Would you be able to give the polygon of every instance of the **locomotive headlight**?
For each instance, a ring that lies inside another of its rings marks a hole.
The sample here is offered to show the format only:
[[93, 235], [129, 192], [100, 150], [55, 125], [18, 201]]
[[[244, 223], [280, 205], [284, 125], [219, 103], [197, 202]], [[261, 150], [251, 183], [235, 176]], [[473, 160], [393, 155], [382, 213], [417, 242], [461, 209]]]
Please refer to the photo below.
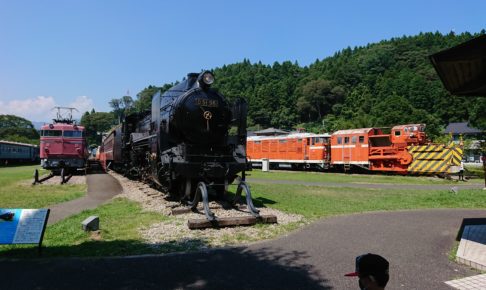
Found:
[[207, 71], [203, 72], [198, 78], [198, 81], [201, 86], [207, 87], [211, 85], [214, 81], [214, 76], [211, 72]]
[[203, 74], [203, 79], [204, 83], [208, 84], [206, 85], [211, 85], [214, 81], [214, 77], [211, 73], [207, 72]]

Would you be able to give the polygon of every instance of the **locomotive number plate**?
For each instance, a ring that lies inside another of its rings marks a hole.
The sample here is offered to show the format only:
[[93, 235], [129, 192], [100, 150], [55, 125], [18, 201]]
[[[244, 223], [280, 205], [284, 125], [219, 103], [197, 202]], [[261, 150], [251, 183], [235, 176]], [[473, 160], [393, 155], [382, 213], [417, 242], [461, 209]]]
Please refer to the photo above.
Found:
[[212, 100], [208, 99], [196, 98], [195, 101], [196, 105], [200, 106], [209, 107], [218, 107], [218, 100]]

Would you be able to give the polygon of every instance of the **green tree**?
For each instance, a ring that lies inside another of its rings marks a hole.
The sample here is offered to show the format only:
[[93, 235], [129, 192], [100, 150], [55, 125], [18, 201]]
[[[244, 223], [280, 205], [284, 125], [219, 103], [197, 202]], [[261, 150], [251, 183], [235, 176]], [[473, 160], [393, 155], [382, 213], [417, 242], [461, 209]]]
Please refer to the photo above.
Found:
[[139, 112], [144, 112], [142, 111], [150, 110], [153, 95], [157, 93], [159, 90], [162, 94], [163, 93], [169, 89], [174, 86], [174, 83], [169, 83], [171, 84], [166, 84], [161, 87], [154, 86], [150, 85], [149, 86], [145, 88], [137, 94], [137, 99], [134, 103], [135, 110]]
[[321, 120], [324, 115], [330, 113], [334, 105], [342, 100], [344, 93], [344, 89], [339, 86], [335, 86], [331, 81], [324, 79], [308, 81], [302, 88], [302, 94], [297, 101], [297, 105], [301, 112], [309, 118], [309, 121]]
[[[383, 126], [386, 122], [388, 126], [401, 124], [426, 122], [430, 134], [440, 134], [440, 129], [446, 126], [449, 122], [469, 120], [473, 123], [481, 123], [484, 107], [476, 103], [475, 98], [452, 97], [443, 87], [428, 58], [431, 54], [458, 44], [477, 36], [482, 33], [442, 34], [438, 32], [427, 32], [412, 36], [404, 36], [352, 48], [347, 47], [329, 57], [318, 59], [308, 66], [302, 67], [296, 62], [276, 62], [270, 65], [259, 62], [253, 63], [248, 59], [213, 69], [216, 79], [214, 87], [231, 101], [236, 97], [244, 97], [248, 102], [248, 125], [256, 128], [275, 127], [290, 128], [310, 123], [304, 127], [316, 130], [326, 128], [343, 129], [347, 128]], [[159, 87], [149, 86], [138, 94], [134, 104], [137, 111], [143, 111], [150, 107], [151, 96]], [[115, 102], [112, 107], [118, 117], [124, 112], [123, 103]]]
[[85, 112], [81, 119], [81, 124], [85, 127], [88, 144], [92, 146], [101, 144], [101, 133], [104, 133], [110, 130], [117, 122], [117, 120], [112, 112], [109, 113], [105, 112], [95, 112], [90, 114], [89, 112]]
[[124, 116], [129, 114], [135, 111], [135, 105], [133, 100], [131, 96], [124, 96], [120, 98], [119, 99], [115, 98], [109, 101], [110, 108], [111, 106], [113, 110], [113, 112], [117, 120], [121, 120]]
[[39, 144], [40, 137], [38, 132], [34, 128], [32, 123], [26, 119], [13, 115], [0, 115], [0, 139], [3, 140], [18, 142], [34, 144]]
[[470, 111], [470, 117], [469, 121], [471, 125], [477, 128], [479, 128], [486, 131], [486, 97], [477, 97], [473, 103], [472, 104]]

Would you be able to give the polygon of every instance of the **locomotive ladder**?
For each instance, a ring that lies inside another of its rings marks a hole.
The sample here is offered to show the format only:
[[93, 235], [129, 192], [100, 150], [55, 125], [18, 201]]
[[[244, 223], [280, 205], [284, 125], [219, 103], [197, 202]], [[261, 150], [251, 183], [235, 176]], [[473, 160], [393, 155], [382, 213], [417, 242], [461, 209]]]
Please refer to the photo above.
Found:
[[233, 201], [233, 205], [240, 201], [242, 192], [244, 191], [246, 196], [246, 202], [247, 208], [250, 212], [251, 216], [229, 217], [217, 218], [211, 210], [209, 206], [209, 202], [207, 186], [204, 182], [199, 182], [197, 186], [196, 193], [192, 202], [189, 202], [189, 205], [192, 210], [196, 210], [198, 203], [202, 200], [206, 219], [192, 219], [188, 220], [188, 227], [191, 229], [201, 229], [211, 227], [221, 227], [245, 225], [252, 225], [258, 222], [265, 223], [276, 223], [277, 221], [276, 216], [270, 215], [261, 216], [258, 209], [256, 209], [252, 202], [251, 193], [249, 188], [245, 181], [240, 181], [237, 188], [236, 195]]

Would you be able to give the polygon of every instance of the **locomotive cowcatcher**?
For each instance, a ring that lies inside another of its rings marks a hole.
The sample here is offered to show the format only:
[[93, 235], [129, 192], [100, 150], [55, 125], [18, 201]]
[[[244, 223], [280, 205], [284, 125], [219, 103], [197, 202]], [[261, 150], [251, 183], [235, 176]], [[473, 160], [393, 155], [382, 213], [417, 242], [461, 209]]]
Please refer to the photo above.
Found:
[[231, 106], [220, 93], [210, 87], [215, 78], [211, 72], [206, 71], [200, 74], [194, 73], [188, 74], [186, 79], [162, 94], [160, 91], [153, 96], [151, 110], [126, 116], [120, 125], [112, 130], [102, 142], [100, 158], [103, 166], [122, 172], [131, 177], [138, 178], [168, 192], [194, 209], [202, 198], [206, 218], [210, 221], [216, 221], [216, 217], [209, 208], [208, 194], [219, 199], [225, 199], [229, 184], [236, 180], [238, 184], [235, 199], [239, 199], [243, 190], [246, 195], [247, 208], [253, 216], [258, 217], [260, 212], [253, 206], [250, 191], [245, 181], [245, 173], [249, 166], [245, 153], [247, 104], [242, 98], [237, 98]]

